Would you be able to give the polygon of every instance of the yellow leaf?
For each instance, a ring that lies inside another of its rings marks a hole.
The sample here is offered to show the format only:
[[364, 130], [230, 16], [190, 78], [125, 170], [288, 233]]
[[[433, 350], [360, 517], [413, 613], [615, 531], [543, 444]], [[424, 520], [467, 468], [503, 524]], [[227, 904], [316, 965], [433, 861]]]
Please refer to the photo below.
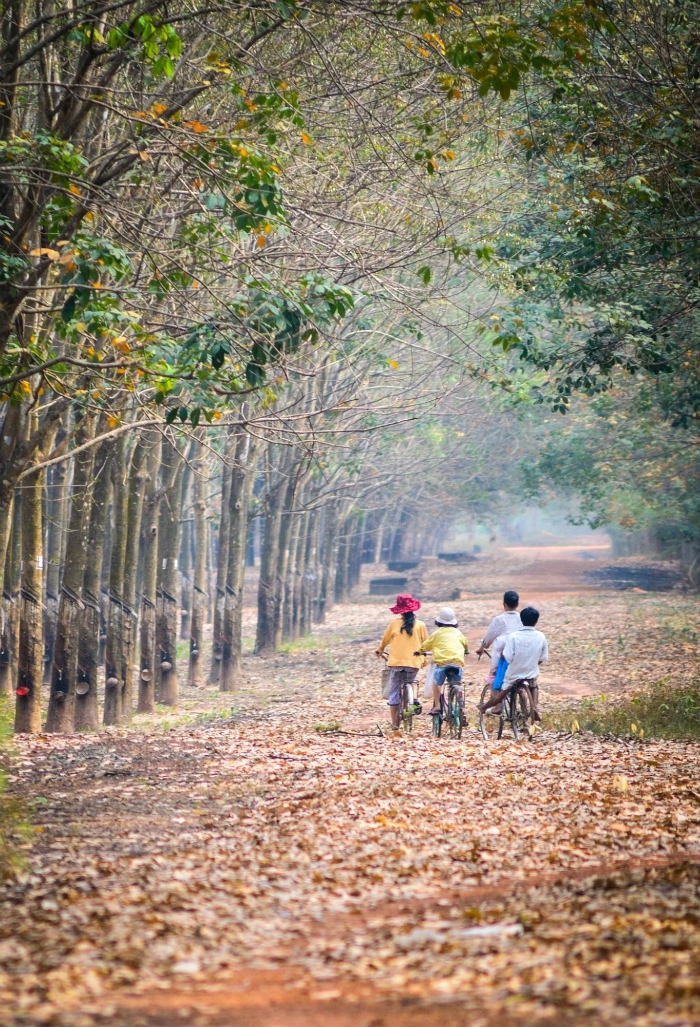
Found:
[[43, 247], [40, 248], [32, 249], [29, 255], [36, 256], [47, 256], [54, 260], [58, 260], [60, 256], [59, 252], [54, 249]]
[[388, 359], [387, 359], [386, 363], [390, 368], [394, 369], [398, 369], [399, 365], [400, 366], [398, 362], [394, 360]]
[[75, 184], [71, 183], [68, 188], [69, 192], [76, 196], [80, 196], [81, 192], [80, 188]]
[[627, 777], [622, 774], [614, 774], [612, 778], [612, 788], [623, 793], [629, 792], [629, 783]]
[[303, 142], [307, 145], [311, 145], [312, 144], [312, 140], [311, 138], [306, 132], [302, 131], [301, 134], [301, 138]]

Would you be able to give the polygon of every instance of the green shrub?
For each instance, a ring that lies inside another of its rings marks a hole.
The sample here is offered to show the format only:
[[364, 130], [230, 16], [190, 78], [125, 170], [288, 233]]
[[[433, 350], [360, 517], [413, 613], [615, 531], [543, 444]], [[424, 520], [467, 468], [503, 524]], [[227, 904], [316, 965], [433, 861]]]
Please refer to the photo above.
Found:
[[665, 678], [644, 689], [613, 697], [604, 695], [583, 699], [563, 710], [553, 712], [547, 716], [547, 726], [567, 730], [591, 731], [596, 734], [643, 738], [660, 738], [680, 740], [695, 740], [700, 738], [700, 681], [681, 688]]

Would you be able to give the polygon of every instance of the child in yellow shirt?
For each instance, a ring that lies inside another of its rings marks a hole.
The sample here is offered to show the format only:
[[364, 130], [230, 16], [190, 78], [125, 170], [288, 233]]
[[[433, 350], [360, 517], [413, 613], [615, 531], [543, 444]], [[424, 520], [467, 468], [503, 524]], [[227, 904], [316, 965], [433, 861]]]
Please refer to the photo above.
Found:
[[468, 651], [468, 642], [459, 630], [456, 616], [452, 608], [445, 607], [440, 610], [435, 622], [437, 628], [421, 646], [417, 655], [430, 652], [435, 666], [432, 683], [433, 697], [433, 708], [430, 713], [439, 712], [441, 690], [449, 667], [455, 668], [458, 672], [459, 681], [461, 681], [465, 655]]

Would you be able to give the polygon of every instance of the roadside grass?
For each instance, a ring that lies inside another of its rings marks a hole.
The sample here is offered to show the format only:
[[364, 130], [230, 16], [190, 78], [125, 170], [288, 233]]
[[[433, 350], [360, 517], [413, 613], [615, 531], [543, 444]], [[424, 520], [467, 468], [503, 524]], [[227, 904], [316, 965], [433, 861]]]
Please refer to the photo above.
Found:
[[696, 679], [691, 685], [679, 686], [666, 679], [656, 682], [645, 688], [625, 695], [612, 697], [604, 694], [584, 699], [547, 714], [546, 727], [569, 731], [589, 731], [598, 735], [602, 735], [643, 739], [700, 740], [700, 679]]
[[21, 846], [28, 836], [30, 829], [26, 810], [21, 802], [8, 794], [8, 775], [7, 770], [11, 759], [10, 744], [13, 726], [13, 704], [9, 697], [0, 696], [0, 880], [13, 876], [24, 866], [24, 858]]

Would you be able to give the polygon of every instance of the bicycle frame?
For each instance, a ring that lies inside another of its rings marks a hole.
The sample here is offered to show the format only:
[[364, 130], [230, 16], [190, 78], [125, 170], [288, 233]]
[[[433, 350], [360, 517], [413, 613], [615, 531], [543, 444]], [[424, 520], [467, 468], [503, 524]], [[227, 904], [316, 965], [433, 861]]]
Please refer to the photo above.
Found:
[[464, 717], [463, 716], [464, 703], [463, 690], [461, 679], [454, 670], [448, 668], [440, 692], [440, 708], [432, 716], [432, 734], [437, 737], [441, 736], [443, 722], [447, 722], [451, 737], [461, 738]]
[[[484, 712], [480, 713], [480, 725], [482, 736], [486, 741], [492, 737], [493, 730], [497, 739], [501, 739], [504, 724], [509, 724], [513, 735], [517, 741], [520, 737], [521, 731], [531, 734], [531, 724], [534, 720], [532, 695], [530, 691], [531, 679], [517, 679], [508, 689], [504, 690], [501, 700], [501, 709], [499, 714]], [[482, 693], [482, 703], [490, 696], [490, 686], [486, 684]]]

